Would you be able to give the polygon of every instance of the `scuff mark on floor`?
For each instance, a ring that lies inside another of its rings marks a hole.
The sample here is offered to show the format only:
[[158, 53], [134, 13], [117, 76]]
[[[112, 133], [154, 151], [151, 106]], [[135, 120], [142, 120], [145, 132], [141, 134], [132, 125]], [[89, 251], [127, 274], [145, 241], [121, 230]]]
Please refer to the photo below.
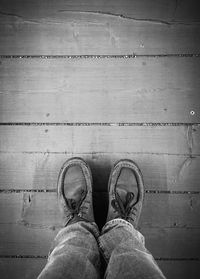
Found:
[[17, 222], [19, 223], [23, 223], [28, 210], [31, 206], [34, 193], [30, 193], [24, 192], [23, 195], [22, 207], [21, 214], [21, 219]]
[[184, 177], [185, 171], [190, 165], [191, 164], [193, 159], [195, 159], [191, 156], [190, 156], [186, 158], [181, 165], [178, 172], [177, 176], [177, 180], [179, 180]]

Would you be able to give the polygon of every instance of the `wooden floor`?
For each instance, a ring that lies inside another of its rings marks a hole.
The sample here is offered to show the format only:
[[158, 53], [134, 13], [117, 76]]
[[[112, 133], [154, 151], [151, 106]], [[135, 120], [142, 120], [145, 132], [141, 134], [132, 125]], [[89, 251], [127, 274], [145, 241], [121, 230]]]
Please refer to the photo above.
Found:
[[82, 157], [91, 165], [94, 181], [94, 197], [95, 215], [100, 228], [105, 221], [107, 201], [107, 185], [110, 169], [117, 160], [127, 158], [134, 160], [142, 170], [145, 184], [145, 198], [143, 210], [139, 225], [140, 230], [145, 236], [147, 248], [151, 251], [163, 271], [169, 279], [200, 278], [200, 117], [200, 18], [198, 1], [192, 0], [175, 1], [125, 0], [96, 1], [88, 0], [66, 1], [10, 0], [0, 2], [0, 275], [1, 279], [36, 278], [44, 266], [52, 240], [61, 226], [60, 216], [56, 196], [56, 183], [60, 168], [67, 159], [74, 156]]

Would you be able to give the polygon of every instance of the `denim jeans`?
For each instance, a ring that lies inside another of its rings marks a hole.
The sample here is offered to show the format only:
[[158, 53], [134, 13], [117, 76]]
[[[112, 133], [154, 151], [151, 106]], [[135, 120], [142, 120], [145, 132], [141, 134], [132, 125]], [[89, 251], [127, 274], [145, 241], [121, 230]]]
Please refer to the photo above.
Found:
[[113, 219], [103, 227], [101, 235], [96, 224], [82, 221], [69, 225], [61, 230], [55, 238], [52, 250], [49, 256], [47, 264], [37, 279], [44, 279], [85, 278], [92, 279], [101, 278], [101, 266], [100, 255], [102, 255], [106, 263], [106, 268], [104, 278], [125, 278], [150, 279], [165, 278], [151, 254], [145, 247], [143, 235], [138, 231], [129, 223], [122, 219]]

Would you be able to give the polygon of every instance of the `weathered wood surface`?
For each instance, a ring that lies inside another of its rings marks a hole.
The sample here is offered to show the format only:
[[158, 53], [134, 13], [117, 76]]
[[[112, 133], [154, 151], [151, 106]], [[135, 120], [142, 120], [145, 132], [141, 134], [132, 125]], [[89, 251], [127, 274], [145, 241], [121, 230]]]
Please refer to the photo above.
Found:
[[[28, 259], [24, 258], [22, 259], [0, 259], [0, 273], [4, 276], [3, 279], [19, 278], [30, 279], [37, 278], [37, 277], [45, 265], [47, 260], [43, 259]], [[161, 268], [167, 279], [184, 278], [197, 278], [200, 276], [199, 265], [199, 261], [190, 261], [184, 260], [186, 261], [180, 260], [181, 261], [174, 260], [166, 261], [158, 260], [157, 262]]]
[[42, 256], [47, 256], [51, 246], [51, 244], [57, 232], [50, 229], [41, 228], [41, 229], [37, 228], [37, 229], [22, 225], [18, 224], [11, 223], [9, 224], [0, 224], [0, 234], [1, 238], [0, 243], [1, 248], [0, 249], [0, 254], [5, 256], [14, 255], [19, 255], [23, 256], [27, 255]]
[[[48, 2], [32, 1], [1, 1], [0, 8], [1, 22], [0, 34], [2, 38], [0, 46], [0, 53], [3, 54], [69, 54], [114, 54], [135, 53], [139, 54], [178, 53], [199, 53], [199, 37], [200, 27], [195, 23], [199, 21], [198, 4], [193, 1], [182, 1], [179, 4], [176, 0], [168, 1], [130, 1], [115, 0], [107, 2], [103, 1], [58, 1], [52, 1], [50, 6]], [[177, 22], [181, 22], [186, 24], [177, 24]]]
[[49, 153], [47, 152], [72, 154], [103, 153], [111, 154], [115, 153], [148, 153], [162, 154], [193, 155], [199, 155], [200, 140], [199, 142], [200, 129], [197, 125], [196, 128], [180, 126], [136, 126], [132, 127], [128, 126], [121, 127], [121, 126], [55, 126], [48, 127], [38, 126], [18, 126], [0, 126], [0, 151], [4, 153], [9, 152], [17, 153], [22, 152], [26, 152]]
[[[62, 227], [62, 221], [56, 193], [8, 193], [0, 195], [0, 210], [1, 208], [0, 224], [14, 224], [18, 223], [26, 226], [30, 228], [40, 229], [45, 228], [53, 229]], [[143, 229], [156, 228], [186, 228], [190, 229], [193, 228], [200, 229], [200, 203], [199, 194], [153, 194], [147, 193], [145, 197], [142, 214], [139, 224], [139, 227]], [[105, 198], [103, 193], [97, 193], [95, 194], [101, 201]], [[99, 204], [98, 212], [105, 211], [105, 209]]]
[[152, 154], [141, 154], [125, 152], [109, 154], [105, 153], [97, 153], [81, 154], [62, 154], [45, 153], [47, 154], [33, 153], [29, 154], [25, 153], [1, 153], [0, 160], [0, 190], [19, 189], [48, 189], [46, 190], [56, 189], [57, 185], [57, 178], [61, 167], [66, 160], [75, 155], [84, 158], [89, 164], [92, 171], [95, 191], [106, 191], [107, 187], [109, 174], [111, 169], [115, 162], [123, 158], [134, 160], [141, 169], [143, 176], [146, 190], [199, 191], [200, 171], [199, 173], [200, 156], [193, 157], [182, 155]]
[[174, 13], [175, 9], [177, 9], [175, 0], [167, 1], [169, 0], [138, 0], [134, 1], [126, 0], [114, 0], [106, 1], [100, 0], [96, 1], [92, 0], [79, 0], [74, 1], [72, 0], [68, 1], [62, 0], [58, 1], [54, 0], [49, 4], [49, 0], [43, 0], [42, 2], [38, 0], [27, 1], [25, 0], [2, 0], [0, 4], [0, 9], [2, 13], [12, 13], [21, 16], [33, 18], [41, 18], [45, 17], [50, 16], [58, 11], [62, 11], [64, 10], [68, 11], [87, 12], [87, 11], [103, 13], [113, 13], [113, 15], [123, 15], [129, 17], [145, 19], [166, 20], [174, 20]]
[[179, 259], [183, 258], [190, 259], [195, 259], [199, 260], [200, 253], [199, 252], [199, 246], [200, 240], [199, 233], [200, 233], [199, 229], [195, 229], [175, 228], [174, 229], [170, 228], [147, 228], [145, 229], [141, 229], [142, 234], [145, 236], [146, 246], [148, 250], [152, 253], [155, 258], [164, 258], [168, 259], [172, 258]]
[[200, 277], [199, 261], [176, 261], [171, 260], [167, 261], [158, 261], [158, 263], [160, 267], [165, 275], [167, 279], [186, 278], [193, 278], [195, 279]]
[[133, 18], [147, 20], [157, 20], [169, 22], [197, 22], [200, 20], [199, 9], [199, 2], [195, 0], [184, 0], [180, 1], [172, 0], [136, 0], [132, 1], [128, 0], [112, 0], [106, 1], [100, 0], [96, 1], [92, 0], [75, 0], [77, 1], [69, 0], [68, 1], [62, 0], [57, 1], [55, 0], [51, 0], [50, 4], [48, 0], [39, 1], [41, 0], [2, 0], [0, 4], [0, 9], [2, 14], [13, 14], [27, 18], [28, 17], [32, 19], [38, 19], [51, 16], [58, 11], [65, 11], [87, 12], [87, 11], [103, 13], [109, 13], [115, 15], [120, 15]]
[[200, 37], [200, 29], [199, 25], [195, 23], [187, 24], [165, 23], [149, 19], [145, 20], [123, 18], [107, 14], [88, 12], [82, 12], [66, 11], [60, 10], [47, 17], [33, 19], [29, 17], [17, 14], [2, 12], [0, 15], [0, 55], [64, 55], [68, 54], [73, 55], [106, 54], [138, 54], [168, 54], [199, 53]]
[[1, 278], [4, 279], [20, 278], [27, 279], [34, 279], [38, 276], [45, 265], [46, 263], [46, 259], [28, 258], [1, 258], [0, 261], [0, 270]]
[[193, 22], [199, 22], [200, 20], [200, 16], [199, 12], [200, 4], [198, 0], [194, 0], [190, 1], [186, 0], [182, 0], [184, 1], [176, 2], [177, 4], [174, 15], [174, 19], [177, 21], [182, 21], [186, 23]]
[[[0, 66], [0, 80], [1, 84], [0, 95], [0, 122], [101, 122], [166, 122], [199, 123], [199, 113], [200, 99], [199, 95], [200, 79], [200, 58], [150, 58], [128, 59], [92, 59], [87, 60], [83, 59], [79, 60], [61, 59], [2, 59]], [[190, 113], [194, 110], [194, 114]]]

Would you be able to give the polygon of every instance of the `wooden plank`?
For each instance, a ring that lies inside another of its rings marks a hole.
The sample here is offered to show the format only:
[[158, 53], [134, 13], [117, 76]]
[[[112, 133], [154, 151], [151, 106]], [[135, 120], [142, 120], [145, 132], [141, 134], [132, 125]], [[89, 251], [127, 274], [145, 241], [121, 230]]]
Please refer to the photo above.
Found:
[[195, 279], [199, 277], [200, 276], [199, 261], [186, 261], [188, 260], [182, 261], [176, 261], [171, 260], [167, 261], [157, 261], [158, 264], [166, 277], [166, 278], [171, 279], [180, 278], [185, 279], [189, 278], [191, 279]]
[[171, 228], [165, 229], [159, 228], [145, 228], [140, 230], [145, 237], [146, 246], [148, 250], [152, 253], [155, 258], [176, 258], [174, 259], [180, 258], [184, 258], [188, 259], [193, 258], [199, 260], [199, 248], [200, 238], [199, 229]]
[[19, 258], [15, 259], [9, 258], [1, 258], [0, 261], [0, 273], [3, 279], [9, 279], [13, 278], [17, 279], [19, 278], [30, 279], [37, 278], [46, 263], [46, 259], [28, 258]]
[[106, 1], [100, 0], [96, 1], [90, 0], [75, 0], [77, 1], [69, 0], [68, 1], [62, 0], [58, 1], [52, 0], [50, 5], [48, 0], [29, 0], [28, 2], [25, 0], [2, 0], [0, 4], [0, 9], [3, 14], [14, 14], [26, 19], [28, 18], [36, 20], [51, 16], [57, 12], [71, 11], [78, 12], [82, 12], [106, 13], [114, 15], [121, 15], [125, 17], [128, 17], [139, 20], [153, 21], [165, 21], [170, 23], [177, 22], [182, 22], [186, 23], [193, 22], [197, 22], [200, 20], [199, 9], [199, 2], [195, 0], [184, 0], [177, 2], [174, 0], [131, 0], [112, 0]]
[[199, 12], [199, 2], [195, 0], [187, 1], [189, 0], [184, 0], [177, 2], [174, 0], [136, 0], [132, 1], [128, 0], [112, 0], [106, 1], [100, 0], [96, 1], [90, 0], [75, 0], [77, 1], [69, 0], [68, 1], [62, 0], [58, 1], [52, 0], [50, 6], [48, 0], [29, 0], [28, 2], [25, 0], [2, 0], [0, 4], [0, 9], [2, 14], [13, 14], [26, 19], [28, 18], [36, 20], [51, 16], [57, 12], [71, 11], [78, 12], [82, 12], [106, 13], [114, 15], [121, 15], [125, 17], [128, 17], [139, 20], [153, 21], [165, 21], [170, 23], [177, 22], [182, 22], [186, 23], [193, 22], [198, 22], [200, 19]]
[[[28, 279], [37, 278], [37, 277], [45, 265], [47, 260], [43, 259], [26, 259], [0, 259], [0, 273], [4, 276], [3, 279], [18, 278], [24, 278]], [[191, 279], [196, 279], [200, 275], [199, 268], [199, 261], [186, 261], [188, 260], [182, 261], [183, 260], [177, 261], [170, 260], [166, 261], [157, 260], [157, 262], [167, 279], [171, 279], [178, 278], [187, 279], [188, 277]]]
[[199, 191], [200, 171], [199, 173], [200, 157], [190, 158], [190, 156], [153, 154], [122, 153], [118, 152], [109, 154], [105, 153], [71, 154], [57, 154], [49, 153], [43, 154], [35, 153], [31, 154], [23, 153], [1, 153], [0, 160], [0, 190], [19, 189], [56, 189], [57, 185], [57, 178], [61, 167], [65, 161], [73, 156], [83, 157], [87, 161], [91, 168], [93, 177], [95, 191], [106, 191], [110, 171], [115, 162], [123, 158], [134, 160], [137, 163], [141, 170], [143, 175], [145, 187], [146, 190], [184, 191]]
[[188, 128], [183, 126], [138, 126], [134, 127], [126, 126], [122, 127], [118, 126], [53, 126], [47, 127], [37, 126], [0, 126], [0, 152], [12, 152], [16, 153], [23, 152], [33, 152], [46, 153], [50, 152], [75, 154], [94, 153], [107, 153], [111, 154], [117, 152], [117, 153], [130, 152], [142, 153], [171, 154], [186, 154], [190, 155], [194, 154], [198, 154], [200, 145], [199, 136], [200, 131], [199, 127], [195, 127], [196, 131], [193, 136], [193, 144], [191, 149], [192, 134], [188, 132]]
[[199, 195], [167, 194], [146, 194], [144, 200], [143, 209], [140, 221], [140, 228], [147, 227], [173, 227], [178, 227], [193, 228], [191, 227], [199, 228], [200, 222], [200, 200]]
[[[85, 60], [45, 59], [2, 59], [0, 67], [1, 68], [0, 75], [1, 86], [0, 97], [0, 122], [7, 122], [118, 122], [164, 122], [199, 123], [199, 113], [200, 100], [198, 91], [200, 86], [200, 67], [199, 58], [163, 58], [117, 59]], [[190, 113], [194, 110], [194, 114]]]
[[167, 21], [173, 19], [175, 6], [176, 4], [174, 0], [168, 1], [170, 0], [136, 0], [132, 1], [128, 0], [114, 0], [106, 1], [100, 0], [96, 1], [90, 0], [75, 0], [77, 1], [69, 0], [68, 1], [62, 0], [58, 1], [54, 0], [51, 0], [51, 4], [49, 4], [48, 0], [43, 0], [42, 2], [38, 0], [33, 1], [19, 0], [2, 0], [0, 4], [0, 8], [2, 12], [10, 14], [10, 13], [18, 15], [26, 18], [39, 19], [51, 16], [58, 11], [65, 11], [87, 12], [87, 11], [103, 13], [109, 13], [115, 15], [120, 15], [147, 20], [145, 19], [165, 20]]
[[48, 255], [50, 249], [51, 243], [56, 235], [57, 231], [52, 230], [43, 228], [39, 229], [39, 228], [35, 229], [21, 224], [15, 224], [9, 223], [11, 224], [0, 224], [0, 234], [1, 238], [0, 243], [0, 254], [5, 256], [8, 255], [32, 255], [36, 256], [40, 255], [44, 256]]
[[198, 24], [170, 24], [159, 21], [153, 21], [150, 19], [125, 18], [102, 13], [65, 11], [59, 11], [50, 16], [39, 19], [34, 19], [10, 13], [4, 13], [0, 14], [0, 54], [5, 55], [64, 55], [68, 54], [72, 55], [109, 54], [166, 54], [199, 53], [200, 37], [200, 28]]
[[[13, 193], [7, 194], [0, 193], [0, 206], [1, 210], [0, 223], [7, 224], [15, 223], [24, 224], [29, 227], [36, 228], [46, 228], [53, 229], [62, 227], [62, 216], [60, 212], [56, 193]], [[145, 197], [142, 214], [139, 225], [140, 228], [153, 228], [157, 227], [166, 228], [200, 228], [200, 202], [199, 195], [175, 194], [146, 194]], [[95, 200], [99, 199], [105, 204], [105, 193], [96, 193]], [[101, 212], [106, 211], [102, 204], [98, 204], [97, 212]], [[96, 205], [94, 201], [94, 206], [96, 209]]]
[[[142, 230], [143, 233], [146, 239], [146, 243], [147, 249], [149, 249], [155, 258], [171, 258], [173, 254], [173, 258], [199, 258], [199, 250], [198, 248], [200, 231], [197, 229], [174, 228], [174, 229], [147, 228]], [[53, 239], [57, 232], [49, 229], [37, 229], [17, 224], [1, 224], [0, 227], [0, 251], [1, 255], [20, 255], [47, 256]]]

